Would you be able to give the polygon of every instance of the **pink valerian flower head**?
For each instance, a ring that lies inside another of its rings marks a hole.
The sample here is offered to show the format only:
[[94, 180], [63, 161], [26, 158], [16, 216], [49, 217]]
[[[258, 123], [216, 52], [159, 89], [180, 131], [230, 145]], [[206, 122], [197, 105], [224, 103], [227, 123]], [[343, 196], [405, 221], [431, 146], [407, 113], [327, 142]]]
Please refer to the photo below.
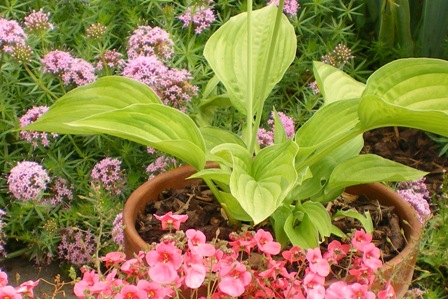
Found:
[[425, 177], [415, 181], [405, 182], [398, 183], [397, 188], [398, 188], [397, 193], [413, 206], [417, 213], [417, 216], [421, 224], [423, 224], [431, 218], [431, 211], [429, 206], [428, 201], [431, 197], [425, 183]]
[[51, 205], [55, 206], [64, 202], [65, 201], [71, 201], [73, 198], [73, 192], [72, 190], [73, 186], [68, 186], [68, 183], [66, 179], [59, 177], [55, 177], [49, 185], [48, 187], [50, 195], [49, 197], [44, 198], [45, 202], [49, 203]]
[[155, 56], [159, 59], [163, 61], [171, 59], [173, 55], [174, 51], [174, 43], [170, 38], [168, 32], [158, 27], [143, 26], [139, 26], [133, 33], [130, 37], [128, 43], [128, 47], [127, 54], [129, 59], [134, 59], [140, 56]]
[[122, 73], [123, 76], [136, 80], [147, 85], [157, 92], [157, 86], [161, 86], [161, 82], [163, 79], [164, 74], [169, 70], [156, 56], [152, 55], [153, 56], [138, 56], [128, 61], [127, 65], [123, 68]]
[[356, 249], [362, 252], [364, 251], [364, 247], [372, 242], [372, 235], [368, 233], [367, 233], [362, 229], [360, 230], [356, 231], [352, 240], [352, 246]]
[[186, 107], [187, 103], [191, 101], [192, 97], [196, 96], [198, 91], [198, 87], [191, 84], [192, 76], [187, 70], [183, 69], [170, 69], [162, 75], [162, 79], [159, 86], [156, 85], [157, 91], [165, 105], [168, 105], [182, 111], [186, 111]]
[[47, 185], [50, 181], [47, 171], [39, 164], [35, 162], [25, 161], [19, 163], [11, 169], [7, 182], [11, 193], [15, 198], [24, 202], [38, 200], [47, 187]]
[[319, 248], [316, 248], [312, 249], [308, 249], [307, 251], [306, 258], [309, 263], [309, 267], [311, 271], [323, 277], [326, 277], [330, 272], [330, 267], [328, 262], [326, 259], [322, 258], [321, 252]]
[[220, 269], [219, 274], [221, 279], [218, 285], [219, 290], [224, 293], [230, 296], [235, 297], [241, 296], [244, 292], [246, 286], [251, 282], [252, 278], [251, 274], [247, 270], [245, 265], [235, 261], [234, 263], [229, 265], [223, 264]]
[[277, 242], [273, 241], [273, 237], [272, 234], [262, 229], [258, 229], [254, 236], [254, 238], [257, 243], [258, 249], [262, 252], [269, 255], [276, 255], [280, 253], [281, 248], [281, 244]]
[[316, 81], [312, 81], [312, 82], [308, 84], [308, 87], [312, 89], [313, 93], [316, 95], [320, 93], [320, 91]]
[[44, 69], [44, 73], [50, 73], [56, 75], [60, 75], [70, 71], [72, 65], [75, 58], [69, 53], [62, 51], [57, 50], [47, 53], [41, 61]]
[[120, 246], [124, 246], [124, 232], [122, 218], [122, 213], [118, 213], [120, 214], [117, 214], [113, 222], [112, 235], [112, 239], [114, 242], [116, 244]]
[[13, 20], [0, 19], [0, 51], [6, 46], [20, 45], [24, 45], [27, 38], [27, 36], [24, 31], [17, 21]]
[[86, 30], [86, 34], [88, 38], [95, 40], [101, 39], [105, 34], [107, 29], [103, 24], [99, 23], [94, 23], [96, 24], [91, 24]]
[[161, 221], [163, 230], [172, 230], [172, 229], [176, 230], [180, 230], [180, 224], [186, 222], [188, 218], [188, 215], [177, 215], [172, 213], [172, 211], [169, 211], [169, 212], [162, 216], [154, 215], [155, 218]]
[[168, 242], [169, 243], [161, 243], [157, 244], [155, 250], [148, 251], [146, 254], [146, 260], [151, 269], [147, 270], [149, 275], [152, 280], [162, 284], [168, 284], [174, 282], [179, 278], [177, 270], [181, 267], [183, 261], [182, 256], [182, 251], [178, 248], [172, 243]]
[[197, 254], [202, 257], [208, 257], [213, 256], [215, 252], [215, 248], [212, 244], [206, 243], [206, 237], [202, 231], [192, 229], [188, 229], [185, 233], [188, 240], [188, 246], [189, 250], [195, 254]]
[[[272, 112], [270, 118], [267, 123], [270, 127], [269, 131], [262, 128], [259, 129], [258, 134], [258, 141], [260, 145], [267, 146], [272, 145], [274, 141], [274, 112]], [[292, 138], [295, 133], [295, 125], [294, 120], [286, 115], [282, 112], [277, 112], [279, 118], [285, 131], [287, 138]]]
[[[24, 140], [32, 144], [33, 148], [36, 148], [39, 144], [45, 147], [49, 146], [50, 141], [49, 137], [56, 138], [58, 135], [54, 133], [49, 133], [43, 132], [29, 131], [21, 130], [19, 134], [20, 139]], [[23, 115], [19, 119], [20, 127], [24, 127], [31, 124], [41, 117], [49, 108], [46, 106], [35, 106], [30, 109]]]
[[202, 5], [198, 7], [194, 6], [188, 7], [184, 13], [177, 18], [183, 23], [183, 27], [188, 27], [192, 25], [196, 34], [199, 34], [210, 27], [212, 23], [217, 19], [214, 13], [212, 8]]
[[33, 32], [42, 32], [46, 30], [51, 30], [55, 27], [49, 21], [50, 13], [44, 13], [43, 8], [42, 8], [38, 11], [33, 10], [28, 16], [25, 17], [24, 27]]
[[75, 84], [76, 86], [80, 86], [85, 85], [91, 83], [96, 80], [95, 69], [92, 64], [80, 58], [74, 58], [71, 65], [70, 69], [62, 74], [62, 79], [65, 85]]
[[124, 173], [121, 169], [121, 162], [119, 159], [107, 157], [102, 160], [95, 165], [92, 170], [91, 175], [91, 183], [97, 186], [101, 186], [107, 191], [114, 195], [120, 195], [124, 186], [126, 182], [126, 177]]
[[179, 164], [177, 160], [175, 158], [166, 156], [160, 156], [155, 159], [152, 163], [147, 166], [146, 171], [149, 175], [148, 179], [154, 178], [156, 175], [169, 169], [176, 168]]
[[84, 231], [67, 227], [61, 237], [61, 241], [58, 247], [58, 254], [60, 258], [67, 260], [70, 264], [77, 265], [82, 265], [90, 263], [97, 244], [97, 240], [90, 230]]
[[[285, 0], [283, 10], [285, 14], [291, 17], [297, 15], [298, 9], [299, 11], [300, 6], [297, 1], [298, 0]], [[268, 5], [273, 4], [277, 6], [279, 5], [279, 0], [271, 0], [266, 4]]]
[[123, 58], [123, 54], [122, 54], [118, 52], [114, 49], [110, 50], [107, 50], [102, 56], [98, 56], [95, 58], [99, 61], [96, 64], [95, 69], [98, 70], [102, 70], [105, 66], [110, 69], [120, 69], [125, 66], [126, 62]]
[[7, 53], [18, 62], [23, 63], [27, 63], [32, 61], [31, 57], [33, 52], [31, 47], [29, 45], [23, 44], [13, 44], [15, 45], [8, 46], [4, 46], [3, 50]]
[[351, 49], [347, 47], [348, 46], [342, 44], [338, 44], [335, 48], [335, 49], [325, 55], [321, 57], [322, 62], [333, 66], [339, 68], [343, 67], [349, 60], [354, 58], [355, 56], [352, 55]]

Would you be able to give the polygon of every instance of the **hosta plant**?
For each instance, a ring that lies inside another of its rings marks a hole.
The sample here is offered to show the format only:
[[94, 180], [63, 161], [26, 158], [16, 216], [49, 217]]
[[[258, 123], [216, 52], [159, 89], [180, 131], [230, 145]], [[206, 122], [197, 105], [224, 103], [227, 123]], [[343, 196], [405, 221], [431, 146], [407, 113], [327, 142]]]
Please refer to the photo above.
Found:
[[[197, 169], [196, 177], [204, 179], [222, 206], [230, 221], [237, 222], [242, 221], [257, 225], [269, 219], [274, 229], [277, 240], [283, 244], [290, 243], [307, 248], [316, 247], [320, 239], [333, 233], [341, 234], [331, 223], [331, 219], [323, 204], [339, 195], [347, 186], [370, 182], [412, 180], [422, 177], [425, 173], [372, 154], [360, 154], [363, 143], [362, 133], [377, 128], [391, 126], [412, 127], [448, 137], [448, 61], [433, 59], [403, 59], [392, 62], [375, 71], [365, 83], [359, 82], [338, 69], [320, 62], [314, 62], [313, 71], [325, 104], [310, 119], [300, 126], [291, 140], [287, 138], [278, 115], [274, 113], [274, 145], [260, 147], [257, 142], [257, 132], [261, 121], [265, 101], [295, 58], [297, 41], [293, 27], [282, 13], [282, 0], [278, 8], [273, 5], [253, 11], [249, 0], [248, 11], [232, 18], [211, 36], [204, 49], [204, 55], [216, 75], [207, 85], [199, 115], [193, 119], [181, 111], [165, 106], [150, 88], [134, 80], [116, 76], [104, 77], [93, 83], [75, 89], [63, 96], [38, 120], [25, 129], [54, 132], [61, 134], [108, 134], [141, 143], [177, 157]], [[221, 105], [232, 106], [246, 118], [239, 134], [221, 128], [204, 125], [213, 108]], [[206, 160], [219, 163], [219, 168], [205, 169]], [[225, 87], [226, 94], [217, 94], [219, 82]]]

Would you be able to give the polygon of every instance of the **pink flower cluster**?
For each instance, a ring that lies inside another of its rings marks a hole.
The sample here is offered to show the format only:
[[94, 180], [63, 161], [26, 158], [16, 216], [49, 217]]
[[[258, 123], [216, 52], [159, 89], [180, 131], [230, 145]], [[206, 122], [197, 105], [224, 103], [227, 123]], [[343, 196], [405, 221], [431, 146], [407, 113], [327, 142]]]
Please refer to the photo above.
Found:
[[28, 16], [25, 17], [24, 27], [31, 31], [40, 32], [47, 30], [51, 30], [55, 27], [49, 21], [50, 13], [44, 13], [43, 8], [42, 8], [38, 11], [33, 10]]
[[398, 183], [397, 188], [398, 188], [397, 193], [413, 206], [417, 213], [416, 213], [419, 220], [422, 224], [426, 223], [430, 218], [432, 214], [428, 201], [431, 197], [425, 183], [425, 178], [422, 178], [416, 181]]
[[102, 160], [96, 164], [92, 170], [91, 175], [91, 181], [95, 186], [99, 186], [112, 193], [110, 194], [118, 195], [122, 193], [122, 190], [126, 182], [126, 177], [124, 173], [121, 169], [121, 161], [115, 158], [106, 157]]
[[45, 73], [49, 73], [61, 76], [65, 86], [66, 85], [74, 84], [78, 86], [84, 85], [92, 82], [96, 80], [95, 71], [93, 65], [86, 61], [80, 58], [73, 57], [70, 53], [62, 51], [56, 50], [48, 53], [41, 60]]
[[163, 61], [170, 59], [173, 55], [174, 51], [174, 43], [170, 38], [168, 32], [158, 27], [143, 26], [139, 26], [133, 33], [130, 37], [128, 43], [128, 49], [127, 54], [129, 59], [133, 59], [140, 56], [155, 56], [159, 59]]
[[13, 20], [7, 20], [0, 18], [0, 50], [3, 50], [7, 52], [10, 52], [11, 47], [15, 45], [24, 45], [27, 38], [27, 36], [22, 28], [17, 21]]
[[31, 201], [39, 200], [45, 190], [50, 179], [46, 170], [39, 164], [35, 162], [23, 161], [24, 162], [19, 162], [16, 166], [12, 168], [8, 177], [7, 181], [9, 188], [9, 190], [15, 198], [24, 202]]
[[[297, 246], [281, 251], [280, 244], [274, 241], [270, 233], [262, 229], [231, 234], [228, 242], [216, 239], [209, 242], [201, 231], [189, 228], [185, 233], [181, 231], [165, 235], [159, 243], [150, 245], [148, 252], [140, 251], [134, 258], [126, 259], [123, 252], [111, 252], [101, 258], [108, 272], [102, 274], [83, 266], [83, 278], [74, 285], [74, 292], [77, 298], [171, 298], [184, 298], [186, 292], [192, 298], [254, 298], [327, 299], [379, 299], [396, 298], [393, 288], [388, 284], [376, 294], [371, 291], [375, 271], [382, 265], [379, 249], [371, 243], [371, 236], [363, 231], [357, 231], [350, 244], [342, 244], [336, 240], [330, 243], [326, 252], [322, 254], [319, 248], [304, 250]], [[187, 215], [168, 214], [156, 217], [165, 229], [179, 229], [182, 222], [186, 221]], [[344, 264], [348, 271], [345, 278], [333, 277]]]
[[[33, 148], [36, 148], [40, 144], [45, 147], [49, 146], [50, 141], [49, 138], [49, 134], [45, 132], [27, 131], [21, 130], [19, 134], [20, 138], [32, 144]], [[30, 109], [23, 115], [19, 119], [20, 127], [24, 127], [36, 121], [43, 114], [49, 109], [47, 106], [35, 106]], [[51, 132], [51, 138], [56, 138], [57, 134]]]
[[181, 69], [171, 69], [165, 63], [168, 59], [172, 58], [174, 52], [173, 43], [166, 31], [158, 27], [141, 26], [133, 32], [129, 39], [127, 52], [129, 61], [123, 66], [122, 74], [123, 76], [137, 80], [151, 87], [161, 98], [164, 103], [185, 112], [188, 103], [192, 97], [197, 95], [198, 88], [190, 83], [193, 78], [187, 70]]
[[[291, 17], [297, 15], [298, 9], [299, 11], [300, 6], [297, 1], [298, 0], [285, 0], [283, 10], [285, 14]], [[271, 0], [267, 3], [268, 5], [273, 4], [277, 6], [279, 5], [279, 0]]]
[[30, 280], [22, 283], [18, 286], [14, 287], [8, 284], [8, 277], [6, 273], [0, 270], [0, 298], [5, 299], [15, 299], [30, 298], [34, 298], [34, 294], [33, 289], [38, 285], [39, 281], [34, 281]]
[[196, 34], [199, 34], [210, 27], [212, 23], [217, 19], [214, 13], [212, 8], [202, 5], [198, 7], [194, 6], [188, 7], [184, 13], [177, 18], [183, 23], [183, 27], [188, 27], [192, 25]]
[[[259, 128], [258, 133], [258, 141], [260, 145], [264, 146], [268, 146], [273, 144], [274, 142], [274, 115], [275, 114], [271, 113], [271, 117], [267, 122], [267, 123], [271, 128], [267, 130], [263, 128]], [[287, 138], [291, 138], [294, 136], [295, 132], [295, 125], [294, 120], [290, 117], [281, 112], [277, 112], [280, 120], [285, 130], [285, 131]]]
[[178, 166], [178, 161], [174, 158], [165, 156], [161, 156], [159, 157], [158, 157], [151, 163], [147, 166], [146, 171], [149, 174], [148, 179], [150, 179], [154, 177], [158, 174], [167, 170], [170, 169], [174, 168]]
[[66, 228], [62, 236], [60, 244], [58, 246], [58, 254], [60, 258], [65, 260], [74, 265], [82, 265], [86, 264], [91, 263], [93, 255], [96, 249], [97, 241], [95, 237], [90, 230], [84, 231], [75, 228], [70, 227]]

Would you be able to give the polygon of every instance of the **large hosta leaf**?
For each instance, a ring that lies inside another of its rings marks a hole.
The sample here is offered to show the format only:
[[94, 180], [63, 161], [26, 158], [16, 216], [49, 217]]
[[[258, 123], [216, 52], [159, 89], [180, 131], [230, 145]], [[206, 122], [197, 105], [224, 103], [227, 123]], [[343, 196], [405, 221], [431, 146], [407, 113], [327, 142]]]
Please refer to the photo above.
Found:
[[88, 117], [96, 114], [126, 107], [132, 104], [139, 103], [162, 103], [156, 94], [147, 86], [135, 80], [123, 77], [115, 76], [110, 76], [101, 78], [90, 84], [79, 87], [69, 92], [55, 102], [46, 113], [35, 122], [24, 129], [52, 132], [63, 134], [91, 134], [92, 132], [83, 128], [70, 126], [67, 123]]
[[230, 180], [230, 187], [232, 195], [237, 199], [241, 206], [251, 218], [257, 224], [269, 217], [282, 203], [285, 198], [296, 182], [297, 174], [294, 165], [294, 160], [298, 149], [296, 144], [289, 140], [283, 143], [264, 148], [253, 160], [246, 161], [246, 163], [234, 163], [234, 167]]
[[188, 116], [174, 108], [158, 104], [134, 104], [127, 107], [97, 114], [75, 121], [67, 123], [68, 126], [72, 126], [91, 133], [103, 133], [137, 142], [152, 147], [181, 159], [197, 169], [202, 169], [205, 164], [205, 143], [196, 125]]
[[324, 98], [324, 102], [326, 105], [335, 101], [360, 98], [365, 88], [365, 84], [357, 81], [339, 69], [323, 62], [313, 61], [313, 70], [320, 92]]
[[415, 128], [446, 136], [448, 136], [448, 61], [426, 58], [408, 58], [394, 61], [377, 70], [367, 81], [360, 105], [359, 114], [362, 130], [368, 130], [379, 127], [392, 126], [403, 126]]
[[[217, 30], [207, 41], [204, 51], [204, 55], [220, 81], [225, 85], [234, 106], [241, 112], [245, 114], [250, 110], [255, 111], [254, 107], [259, 107], [269, 94], [277, 82], [279, 82], [286, 70], [294, 59], [297, 44], [294, 29], [285, 16], [281, 18], [273, 55], [274, 59], [268, 60], [269, 48], [272, 43], [276, 15], [278, 9], [273, 4], [252, 12], [252, 25], [253, 41], [250, 54], [252, 69], [249, 70], [248, 60], [247, 13], [242, 13], [232, 18]], [[252, 73], [252, 90], [248, 82], [248, 72]], [[264, 74], [268, 74], [268, 80], [263, 80]]]

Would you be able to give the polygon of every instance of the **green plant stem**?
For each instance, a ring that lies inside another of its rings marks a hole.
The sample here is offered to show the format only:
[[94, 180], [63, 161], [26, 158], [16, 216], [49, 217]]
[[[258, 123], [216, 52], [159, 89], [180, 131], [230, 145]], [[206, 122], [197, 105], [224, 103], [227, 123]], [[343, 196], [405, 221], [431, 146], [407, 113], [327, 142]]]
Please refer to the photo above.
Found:
[[38, 86], [53, 98], [56, 100], [59, 98], [44, 85], [42, 83], [34, 74], [29, 68], [27, 64], [25, 63], [23, 64], [25, 69], [30, 76], [38, 85]]

